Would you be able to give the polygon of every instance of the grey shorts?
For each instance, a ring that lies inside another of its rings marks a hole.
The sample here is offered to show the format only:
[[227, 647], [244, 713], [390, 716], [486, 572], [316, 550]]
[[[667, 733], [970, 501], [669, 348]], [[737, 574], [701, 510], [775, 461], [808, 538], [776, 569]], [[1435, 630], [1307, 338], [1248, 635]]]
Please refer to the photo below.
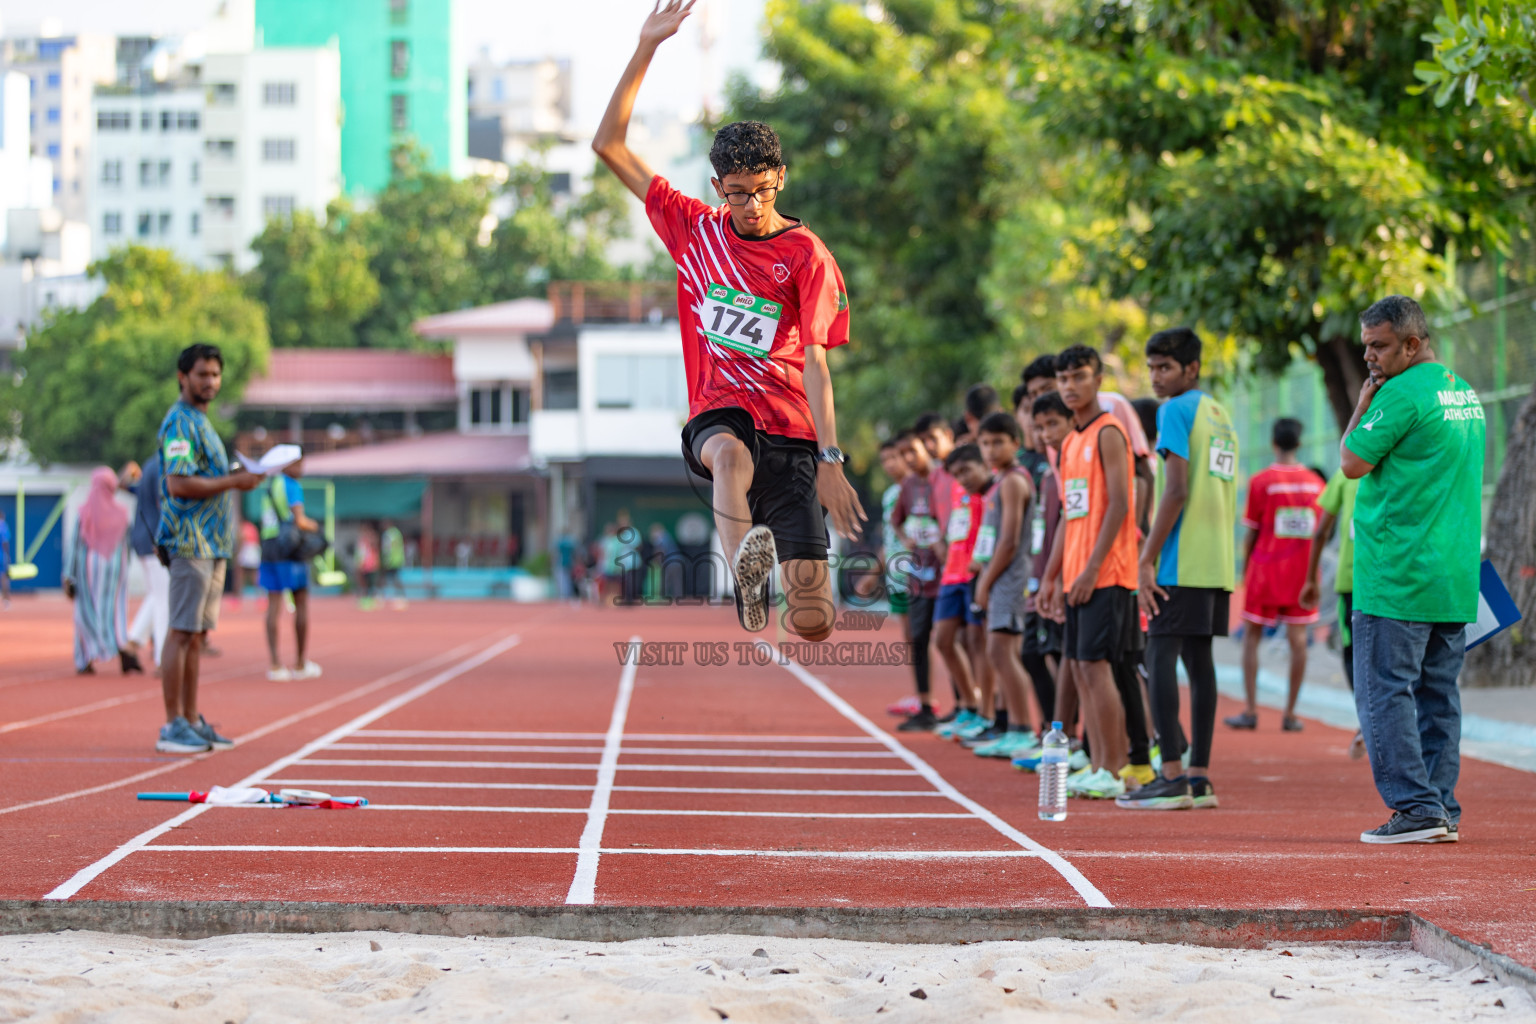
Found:
[[169, 628], [180, 632], [201, 633], [210, 631], [216, 627], [225, 578], [227, 559], [190, 559], [172, 556], [169, 568]]
[[1001, 632], [1021, 635], [1024, 631], [1026, 599], [1021, 586], [1007, 586], [1001, 589], [994, 586], [989, 598], [986, 614], [986, 627], [989, 632]]

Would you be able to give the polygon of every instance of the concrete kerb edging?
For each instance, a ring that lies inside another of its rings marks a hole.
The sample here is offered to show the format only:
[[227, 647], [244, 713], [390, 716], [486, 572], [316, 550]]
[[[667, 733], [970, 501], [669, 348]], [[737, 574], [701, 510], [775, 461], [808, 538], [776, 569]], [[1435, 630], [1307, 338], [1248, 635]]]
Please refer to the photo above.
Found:
[[1222, 948], [1259, 948], [1279, 944], [1331, 942], [1401, 943], [1459, 969], [1474, 965], [1502, 983], [1521, 987], [1536, 997], [1536, 971], [1457, 936], [1413, 914], [1395, 911], [1135, 908], [1017, 909], [927, 908], [521, 907], [513, 906], [204, 901], [11, 901], [0, 901], [0, 934], [30, 934], [68, 930], [95, 931], [163, 938], [196, 939], [220, 935], [373, 931], [450, 936], [531, 937], [597, 942], [710, 934], [738, 934], [783, 938], [826, 938], [885, 943], [947, 943], [1050, 938], [1180, 943]]

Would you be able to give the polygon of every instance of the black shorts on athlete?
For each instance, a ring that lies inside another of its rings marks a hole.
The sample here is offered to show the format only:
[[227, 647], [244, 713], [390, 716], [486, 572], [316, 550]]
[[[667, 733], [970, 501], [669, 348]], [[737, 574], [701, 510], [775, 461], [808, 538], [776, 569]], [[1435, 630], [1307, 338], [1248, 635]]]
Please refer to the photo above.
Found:
[[825, 510], [819, 503], [817, 492], [817, 445], [812, 441], [761, 432], [745, 409], [733, 406], [706, 410], [688, 421], [682, 431], [682, 449], [685, 462], [693, 473], [709, 481], [713, 478], [702, 462], [703, 445], [718, 433], [732, 433], [748, 448], [755, 469], [746, 499], [754, 525], [766, 525], [773, 533], [779, 561], [799, 559], [827, 561], [829, 538], [825, 524]]
[[1034, 611], [1026, 613], [1024, 620], [1022, 655], [1027, 656], [1033, 654], [1059, 656], [1062, 649], [1062, 625], [1051, 619], [1045, 617]]
[[1141, 634], [1135, 592], [1127, 588], [1111, 586], [1094, 590], [1088, 602], [1075, 606], [1067, 604], [1063, 641], [1063, 657], [1083, 661], [1118, 661], [1141, 649]]
[[1158, 599], [1159, 613], [1149, 619], [1148, 636], [1177, 636], [1182, 637], [1227, 636], [1229, 631], [1230, 592], [1219, 588], [1205, 588], [1170, 586], [1164, 588], [1169, 596], [1165, 599]]

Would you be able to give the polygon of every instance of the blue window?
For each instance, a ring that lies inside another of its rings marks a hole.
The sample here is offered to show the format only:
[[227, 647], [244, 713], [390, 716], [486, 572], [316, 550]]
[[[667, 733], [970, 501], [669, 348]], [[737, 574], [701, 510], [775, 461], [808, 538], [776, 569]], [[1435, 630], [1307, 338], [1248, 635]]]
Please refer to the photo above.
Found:
[[57, 194], [61, 192], [61, 180], [55, 177], [52, 182], [52, 189], [53, 193]]
[[47, 145], [47, 156], [50, 158], [58, 158], [61, 152], [60, 145], [56, 143], [51, 143]]
[[60, 108], [48, 108], [46, 115], [46, 121], [51, 124], [56, 124], [60, 122], [61, 116]]
[[59, 88], [61, 84], [61, 74], [58, 72], [49, 72], [46, 77], [46, 83], [48, 88], [53, 89]]
[[65, 49], [73, 44], [75, 40], [71, 39], [52, 40], [40, 42], [38, 46], [38, 56], [41, 61], [51, 61], [58, 60]]

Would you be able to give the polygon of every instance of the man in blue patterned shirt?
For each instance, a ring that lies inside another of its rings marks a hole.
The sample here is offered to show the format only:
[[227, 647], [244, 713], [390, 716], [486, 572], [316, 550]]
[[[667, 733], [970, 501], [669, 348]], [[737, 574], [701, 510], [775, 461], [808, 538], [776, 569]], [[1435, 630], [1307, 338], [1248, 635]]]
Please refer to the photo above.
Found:
[[161, 513], [156, 538], [159, 556], [169, 569], [169, 628], [162, 658], [162, 682], [166, 719], [155, 748], [162, 753], [192, 753], [233, 746], [233, 742], [217, 733], [198, 711], [197, 692], [200, 658], [205, 634], [216, 626], [229, 550], [229, 490], [250, 491], [262, 478], [242, 469], [231, 472], [224, 447], [207, 416], [208, 407], [221, 388], [222, 356], [217, 346], [197, 343], [181, 351], [177, 365], [180, 397], [167, 413], [158, 431], [162, 466]]

